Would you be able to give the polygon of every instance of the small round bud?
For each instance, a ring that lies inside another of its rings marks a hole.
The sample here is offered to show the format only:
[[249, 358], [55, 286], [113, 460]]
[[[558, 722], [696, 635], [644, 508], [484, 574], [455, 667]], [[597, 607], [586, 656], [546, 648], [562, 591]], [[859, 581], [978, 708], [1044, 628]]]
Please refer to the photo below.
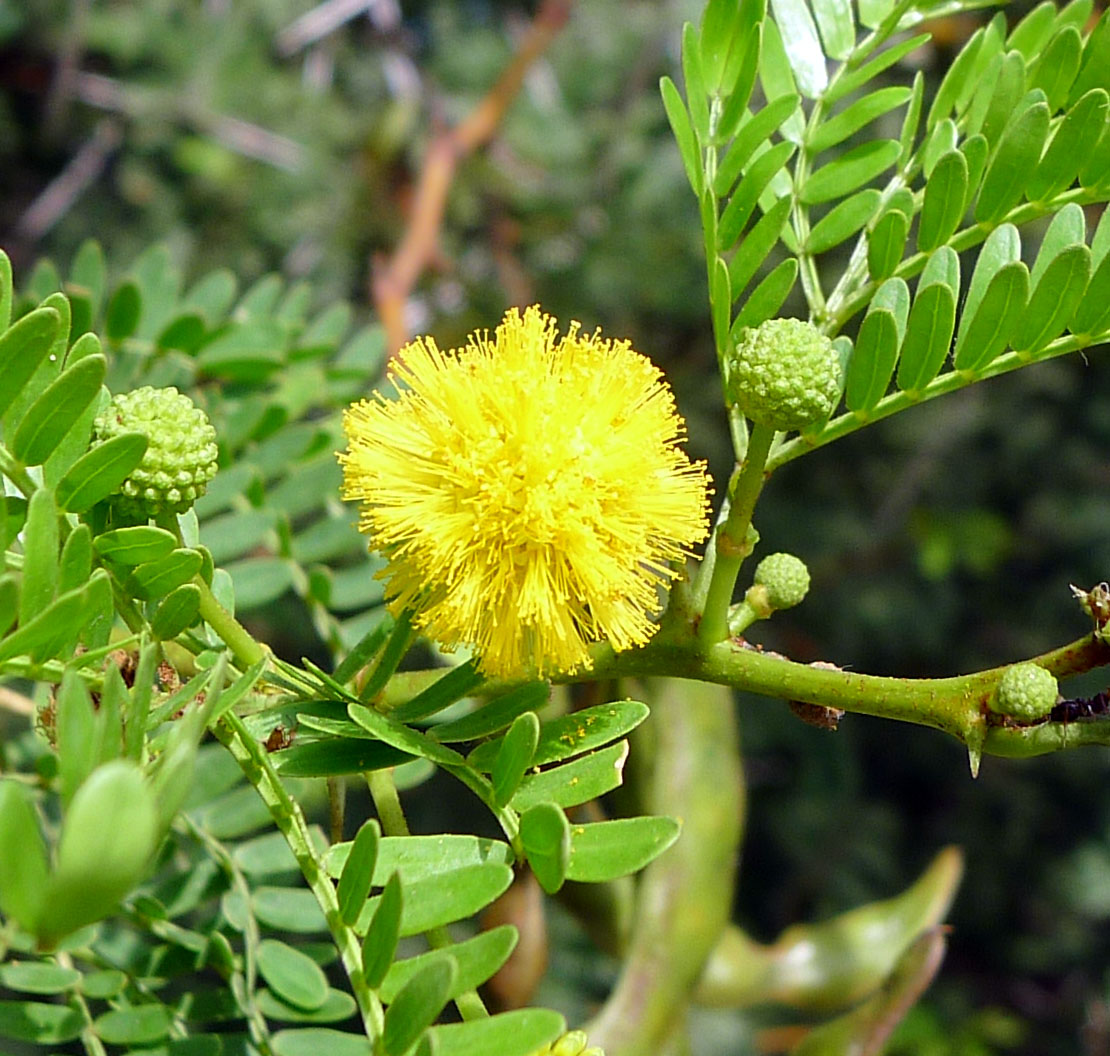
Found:
[[1058, 693], [1057, 680], [1048, 670], [1030, 662], [1023, 662], [1008, 667], [999, 681], [991, 707], [995, 712], [1023, 720], [1035, 720], [1045, 717], [1056, 704]]
[[782, 552], [769, 555], [762, 560], [757, 567], [754, 576], [754, 586], [765, 589], [767, 602], [772, 611], [790, 608], [800, 603], [808, 592], [810, 581], [809, 572], [804, 562], [792, 554]]
[[770, 319], [756, 328], [746, 330], [729, 360], [727, 394], [729, 401], [754, 422], [784, 431], [801, 429], [831, 414], [840, 396], [841, 369], [839, 356], [830, 339], [810, 323], [795, 319]]
[[147, 386], [114, 397], [104, 412], [94, 422], [93, 445], [124, 433], [138, 432], [147, 435], [148, 447], [141, 463], [120, 485], [112, 501], [122, 513], [143, 519], [165, 513], [177, 514], [186, 512], [205, 491], [217, 468], [216, 434], [206, 414], [188, 397], [173, 387], [157, 388]]

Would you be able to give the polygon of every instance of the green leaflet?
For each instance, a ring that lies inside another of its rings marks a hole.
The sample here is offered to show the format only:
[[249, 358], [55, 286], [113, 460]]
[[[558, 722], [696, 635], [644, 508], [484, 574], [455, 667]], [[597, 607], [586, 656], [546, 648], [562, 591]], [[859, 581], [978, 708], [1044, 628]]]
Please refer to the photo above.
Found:
[[757, 148], [762, 144], [792, 115], [798, 110], [800, 99], [797, 94], [790, 94], [778, 98], [768, 103], [741, 125], [719, 165], [713, 187], [714, 195], [718, 198], [726, 197]]
[[669, 77], [663, 77], [660, 82], [660, 88], [666, 113], [676, 140], [687, 177], [696, 196], [701, 194], [703, 176], [698, 147], [693, 128], [677, 88]]
[[1071, 246], [1085, 243], [1086, 235], [1086, 223], [1083, 209], [1075, 203], [1068, 203], [1052, 219], [1044, 236], [1031, 272], [1031, 284], [1036, 286], [1045, 270], [1060, 253]]
[[952, 289], [943, 283], [936, 282], [920, 287], [910, 312], [897, 375], [897, 384], [900, 389], [915, 392], [919, 391], [936, 376], [947, 357], [955, 323], [956, 301]]
[[511, 806], [521, 813], [537, 803], [550, 802], [565, 808], [575, 806], [596, 798], [620, 786], [624, 767], [628, 754], [628, 741], [624, 740], [614, 745], [583, 756], [568, 763], [530, 774], [524, 778], [511, 801]]
[[[510, 864], [514, 861], [511, 847], [502, 841], [469, 835], [446, 834], [437, 836], [385, 837], [379, 839], [373, 878], [373, 886], [384, 886], [393, 873], [398, 873], [406, 884], [468, 866], [491, 862]], [[352, 852], [352, 842], [332, 845], [325, 856], [326, 870], [331, 877], [341, 877]]]
[[771, 6], [795, 80], [801, 93], [811, 99], [819, 97], [827, 85], [826, 59], [818, 37], [816, 27], [805, 0], [771, 0]]
[[1101, 334], [1110, 326], [1110, 255], [1106, 255], [1098, 265], [1089, 281], [1086, 292], [1075, 312], [1071, 324], [1072, 333], [1086, 337]]
[[1041, 51], [1052, 36], [1056, 20], [1057, 6], [1050, 0], [1043, 0], [1020, 20], [1011, 32], [1007, 40], [1008, 47], [1021, 53], [1026, 61], [1032, 61]]
[[761, 266], [782, 234], [787, 221], [792, 203], [789, 196], [783, 196], [772, 205], [741, 241], [728, 266], [729, 289], [732, 297], [737, 299]]
[[311, 1011], [320, 1008], [328, 997], [329, 988], [327, 980], [319, 966], [303, 952], [280, 941], [266, 938], [259, 945], [257, 952], [257, 963], [259, 972], [273, 991], [285, 1001], [301, 1009]]
[[793, 143], [783, 142], [770, 147], [752, 162], [722, 213], [718, 228], [718, 248], [721, 253], [733, 248], [754, 211], [762, 195], [776, 175], [781, 172], [796, 148]]
[[373, 988], [378, 987], [386, 975], [393, 960], [400, 934], [401, 917], [403, 909], [403, 898], [400, 878], [395, 872], [385, 884], [383, 891], [377, 902], [365, 934], [362, 946], [362, 959], [364, 975], [367, 985]]
[[1069, 323], [1087, 287], [1091, 274], [1091, 254], [1087, 245], [1072, 245], [1056, 255], [1035, 284], [1027, 306], [1014, 330], [1010, 343], [1015, 350], [1034, 354], [1063, 332]]
[[960, 110], [957, 105], [957, 98], [972, 77], [972, 71], [982, 51], [987, 30], [980, 27], [972, 34], [944, 74], [926, 118], [926, 131], [931, 130], [937, 123], [956, 111], [956, 117], [960, 116]]
[[1048, 134], [1049, 120], [1048, 106], [1042, 102], [1030, 106], [1003, 135], [994, 158], [988, 165], [974, 213], [977, 222], [995, 223], [1020, 201], [1038, 163]]
[[90, 355], [78, 360], [59, 375], [34, 402], [24, 416], [12, 439], [12, 452], [19, 461], [28, 466], [42, 465], [69, 431], [75, 421], [98, 396], [106, 373], [106, 359], [101, 355]]
[[[782, 36], [777, 24], [772, 18], [766, 18], [763, 23], [763, 33], [761, 57], [758, 73], [766, 98], [773, 100], [785, 95], [796, 94], [798, 89], [785, 49]], [[797, 112], [783, 123], [781, 130], [783, 137], [799, 145], [804, 141], [804, 121], [801, 113]]]
[[426, 964], [407, 981], [386, 1010], [380, 1047], [386, 1056], [404, 1056], [424, 1032], [438, 1017], [446, 1002], [457, 975], [457, 964], [449, 954]]
[[848, 366], [844, 401], [850, 411], [864, 414], [874, 408], [885, 392], [893, 374], [898, 352], [898, 327], [893, 310], [871, 307], [861, 325]]
[[172, 532], [154, 526], [143, 525], [112, 530], [98, 535], [94, 542], [94, 547], [98, 555], [127, 566], [134, 566], [165, 557], [177, 547], [176, 539]]
[[923, 170], [926, 180], [931, 176], [938, 160], [947, 153], [956, 149], [958, 141], [958, 133], [955, 123], [949, 119], [944, 119], [935, 126], [923, 148]]
[[553, 803], [541, 802], [527, 809], [520, 817], [520, 838], [525, 854], [538, 882], [545, 892], [553, 894], [559, 891], [566, 879], [571, 850], [571, 827], [562, 809]]
[[831, 58], [842, 60], [848, 57], [855, 45], [856, 31], [853, 9], [850, 0], [813, 0], [812, 5], [814, 14], [826, 54]]
[[[1057, 128], [1026, 189], [1027, 196], [1033, 201], [1046, 201], [1069, 187], [1086, 165], [1098, 146], [1106, 125], [1109, 97], [1104, 89], [1093, 89], [1076, 102]], [[1095, 184], [1105, 175], [1100, 172], [1095, 175]]]
[[893, 140], [874, 140], [862, 144], [848, 151], [840, 157], [812, 173], [801, 190], [800, 199], [807, 204], [815, 204], [843, 196], [873, 179], [895, 163], [900, 153], [900, 144]]
[[540, 734], [540, 721], [534, 712], [527, 712], [517, 718], [501, 740], [500, 748], [492, 765], [490, 781], [493, 789], [493, 801], [496, 806], [504, 806], [510, 801], [517, 790], [526, 771], [532, 764]]
[[922, 33], [898, 42], [880, 51], [856, 70], [836, 79], [829, 87], [825, 94], [825, 100], [830, 105], [852, 93], [931, 39], [931, 33]]
[[14, 781], [2, 780], [0, 784], [0, 909], [10, 918], [16, 921], [28, 932], [34, 933], [43, 902], [48, 874], [46, 851], [28, 788]]
[[379, 850], [380, 830], [377, 820], [371, 819], [362, 825], [353, 842], [339, 878], [337, 893], [340, 915], [345, 924], [352, 925], [356, 922], [369, 895]]
[[198, 620], [201, 597], [200, 587], [193, 583], [183, 583], [168, 592], [165, 598], [161, 601], [151, 619], [151, 632], [158, 641], [166, 641], [176, 637]]
[[976, 312], [990, 281], [1003, 266], [1020, 260], [1021, 249], [1018, 231], [1012, 224], [1004, 224], [991, 233], [981, 247], [974, 271], [968, 287], [966, 300], [962, 307], [964, 324]]
[[128, 433], [115, 437], [94, 447], [76, 461], [58, 483], [55, 490], [59, 506], [68, 513], [84, 513], [92, 506], [111, 495], [141, 461], [147, 449], [147, 437], [138, 433]]
[[498, 1056], [527, 1056], [563, 1034], [566, 1024], [561, 1014], [545, 1009], [529, 1008], [502, 1013], [473, 1021], [435, 1026], [429, 1032], [439, 1042], [439, 1052], [453, 1056], [489, 1056], [495, 1052]]
[[825, 252], [851, 237], [872, 220], [880, 205], [881, 195], [878, 190], [869, 188], [859, 192], [839, 203], [814, 226], [806, 240], [806, 250], [814, 255]]
[[[400, 924], [400, 936], [409, 936], [473, 916], [500, 896], [512, 882], [513, 872], [508, 865], [498, 862], [486, 862], [451, 870], [404, 884], [405, 897]], [[366, 902], [355, 929], [358, 933], [369, 926], [385, 893]]]
[[967, 194], [964, 205], [965, 214], [978, 193], [989, 155], [989, 146], [985, 138], [980, 133], [966, 139], [959, 149], [967, 162], [968, 172]]
[[57, 590], [59, 574], [59, 535], [58, 512], [53, 493], [47, 489], [38, 489], [30, 497], [27, 509], [27, 518], [23, 535], [23, 564], [19, 614], [21, 629], [43, 612], [53, 601]]
[[384, 1002], [390, 1002], [404, 985], [427, 964], [450, 956], [455, 960], [458, 972], [448, 994], [449, 1000], [468, 990], [475, 989], [491, 977], [505, 962], [517, 943], [517, 929], [509, 924], [490, 929], [444, 950], [435, 950], [392, 963], [379, 991]]
[[139, 598], [150, 599], [161, 597], [190, 580], [200, 571], [203, 559], [199, 551], [188, 549], [176, 549], [166, 556], [140, 565], [134, 568], [127, 578], [127, 589]]
[[956, 370], [974, 373], [989, 365], [1007, 344], [1017, 322], [1025, 308], [1029, 293], [1029, 273], [1025, 265], [1019, 261], [1005, 265], [991, 279], [976, 310], [970, 316], [966, 307], [957, 339], [953, 360]]
[[104, 319], [105, 335], [110, 343], [118, 344], [136, 332], [142, 310], [142, 299], [138, 286], [132, 281], [128, 280], [120, 284], [113, 292], [108, 302]]
[[902, 260], [911, 220], [898, 210], [890, 210], [879, 219], [868, 238], [868, 266], [872, 279], [881, 280], [890, 276]]
[[730, 330], [731, 339], [736, 340], [741, 329], [756, 326], [774, 316], [787, 298], [796, 280], [798, 269], [798, 262], [796, 258], [790, 257], [777, 265], [768, 275], [764, 277], [745, 301]]
[[675, 819], [664, 817], [633, 817], [573, 826], [571, 830], [571, 852], [566, 874], [568, 879], [584, 882], [603, 882], [639, 871], [674, 843], [679, 836], [680, 826]]
[[966, 126], [970, 133], [981, 132], [993, 151], [1013, 117], [1025, 92], [1025, 63], [1018, 52], [1010, 52], [999, 57], [986, 71], [970, 107]]
[[1071, 87], [1067, 102], [1069, 106], [1093, 88], [1110, 89], [1110, 12], [1104, 12], [1097, 25], [1087, 39], [1084, 47], [1081, 67], [1077, 76]]
[[54, 307], [41, 307], [25, 316], [0, 335], [0, 374], [6, 383], [0, 388], [0, 419], [5, 414], [51, 351], [62, 326], [61, 314]]
[[1032, 89], [1043, 90], [1050, 111], [1055, 112], [1064, 106], [1080, 66], [1082, 47], [1080, 32], [1077, 27], [1068, 25], [1061, 28], [1052, 39], [1044, 52], [1030, 71], [1028, 86]]
[[918, 230], [917, 245], [920, 252], [929, 252], [943, 244], [954, 234], [964, 215], [968, 183], [968, 166], [963, 154], [957, 149], [943, 155], [938, 161], [931, 177], [926, 184]]
[[901, 149], [897, 164], [904, 167], [912, 155], [920, 122], [923, 105], [925, 82], [924, 74], [920, 70], [915, 74], [910, 99], [903, 120], [899, 141]]

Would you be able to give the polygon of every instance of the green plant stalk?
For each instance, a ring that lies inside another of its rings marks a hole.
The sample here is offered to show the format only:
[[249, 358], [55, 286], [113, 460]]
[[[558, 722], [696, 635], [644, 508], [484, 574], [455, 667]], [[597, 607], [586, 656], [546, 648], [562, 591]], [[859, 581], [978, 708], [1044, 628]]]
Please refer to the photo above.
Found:
[[[243, 981], [243, 994], [246, 1000], [239, 1003], [246, 1018], [252, 1041], [265, 1056], [272, 1056], [273, 1052], [269, 1028], [265, 1018], [254, 999], [254, 994], [257, 975], [257, 952], [261, 939], [257, 924], [253, 914], [248, 912], [244, 934]], [[203, 844], [208, 852], [230, 879], [232, 887], [244, 901], [244, 905], [250, 905], [250, 887], [225, 846], [202, 827], [191, 820], [186, 813], [179, 817], [189, 834]], [[228, 978], [229, 989], [235, 992]]]
[[[699, 641], [708, 645], [724, 639], [728, 633], [727, 617], [740, 567], [750, 551], [747, 536], [755, 506], [765, 481], [765, 465], [775, 433], [772, 427], [756, 423], [751, 430], [745, 459], [730, 489], [728, 514], [715, 530], [712, 544], [715, 552], [705, 592], [697, 633]], [[695, 585], [695, 594], [699, 593], [700, 583]]]
[[369, 989], [363, 977], [361, 947], [355, 932], [341, 919], [335, 889], [310, 839], [306, 821], [298, 803], [284, 788], [266, 753], [235, 714], [228, 712], [213, 725], [213, 733], [232, 755], [247, 779], [264, 801], [277, 828], [283, 835], [323, 913], [347, 974], [368, 1038], [373, 1041], [380, 1037], [383, 1025], [383, 1010], [377, 995]]
[[198, 574], [193, 581], [200, 590], [199, 614], [225, 643], [239, 664], [245, 669], [257, 663], [267, 655], [266, 651], [235, 618], [224, 607], [215, 597], [203, 579]]
[[[644, 647], [617, 653], [605, 642], [591, 648], [592, 666], [587, 670], [552, 675], [551, 682], [562, 685], [613, 677], [664, 676], [710, 682], [779, 699], [796, 700], [935, 728], [961, 739], [986, 733], [985, 753], [1009, 756], [1033, 756], [1084, 744], [1110, 744], [1110, 721], [1065, 723], [1050, 722], [1028, 727], [985, 726], [983, 710], [1008, 664], [948, 678], [923, 679], [868, 675], [836, 668], [803, 664], [737, 642], [723, 641], [705, 648], [687, 623], [662, 630]], [[1049, 670], [1060, 680], [1110, 664], [1110, 644], [1092, 634], [1028, 659]], [[401, 673], [405, 699], [442, 675], [442, 668]], [[519, 682], [489, 682], [483, 690], [492, 696], [503, 693]]]
[[[384, 769], [369, 772], [365, 775], [370, 793], [375, 805], [383, 833], [388, 836], [405, 837], [411, 835], [391, 770]], [[489, 1017], [489, 1013], [476, 990], [468, 990], [460, 994], [453, 1000], [463, 1021]], [[454, 945], [446, 926], [441, 925], [424, 933], [432, 949], [446, 949]]]
[[640, 880], [635, 918], [620, 978], [596, 1020], [586, 1028], [592, 1044], [602, 1047], [609, 1056], [653, 1056], [678, 1036], [693, 991], [728, 922], [733, 895], [733, 882], [743, 821], [743, 786], [736, 719], [730, 693], [720, 687], [692, 686], [668, 679], [644, 687], [651, 706], [651, 720], [642, 727], [642, 736], [652, 738], [653, 761], [647, 807], [650, 811], [676, 815], [683, 820], [682, 838], [647, 869]]
[[39, 487], [27, 472], [20, 462], [12, 455], [4, 445], [0, 443], [0, 474], [8, 478], [20, 491], [28, 499]]
[[975, 383], [1011, 372], [1022, 367], [1040, 363], [1110, 339], [1110, 331], [1095, 335], [1066, 335], [1053, 340], [1030, 359], [1011, 351], [998, 356], [989, 364], [972, 375], [950, 371], [938, 376], [917, 393], [901, 391], [884, 396], [868, 414], [846, 413], [833, 419], [819, 433], [798, 436], [778, 447], [767, 461], [767, 473], [800, 456], [850, 434], [863, 427], [919, 404], [961, 389]]

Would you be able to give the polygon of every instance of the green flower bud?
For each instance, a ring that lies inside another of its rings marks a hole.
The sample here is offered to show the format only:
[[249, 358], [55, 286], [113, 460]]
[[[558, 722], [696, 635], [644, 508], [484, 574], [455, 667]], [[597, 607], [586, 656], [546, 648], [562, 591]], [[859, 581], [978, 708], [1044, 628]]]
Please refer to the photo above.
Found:
[[727, 392], [728, 400], [754, 422], [785, 431], [801, 429], [831, 414], [840, 396], [841, 369], [839, 356], [830, 339], [811, 324], [797, 319], [782, 318], [767, 320], [757, 328], [746, 330], [729, 361]]
[[583, 1031], [570, 1031], [555, 1041], [534, 1052], [530, 1056], [604, 1056], [603, 1050], [597, 1047], [591, 1046], [587, 1047], [588, 1038]]
[[807, 594], [810, 583], [809, 572], [804, 562], [792, 554], [780, 552], [769, 555], [762, 560], [757, 567], [754, 576], [754, 586], [764, 589], [767, 603], [772, 610], [778, 610], [790, 608], [800, 603]]
[[1008, 667], [999, 681], [991, 707], [995, 712], [1028, 721], [1044, 718], [1057, 703], [1058, 689], [1056, 678], [1043, 667], [1031, 662], [1023, 662]]
[[172, 387], [158, 389], [148, 386], [113, 397], [106, 411], [95, 421], [93, 444], [100, 443], [123, 433], [138, 432], [147, 435], [148, 447], [141, 463], [120, 485], [113, 502], [123, 514], [145, 519], [164, 513], [177, 514], [186, 512], [205, 491], [217, 468], [216, 434], [206, 414], [188, 397]]

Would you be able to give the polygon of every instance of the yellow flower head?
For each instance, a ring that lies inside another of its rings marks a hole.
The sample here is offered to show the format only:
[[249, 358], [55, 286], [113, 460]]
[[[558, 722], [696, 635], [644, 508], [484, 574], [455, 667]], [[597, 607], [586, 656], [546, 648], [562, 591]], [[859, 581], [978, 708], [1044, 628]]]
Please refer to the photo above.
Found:
[[344, 471], [343, 498], [361, 500], [360, 526], [386, 560], [387, 596], [393, 611], [411, 610], [417, 627], [444, 647], [471, 646], [484, 672], [495, 677], [578, 669], [588, 664], [588, 643], [606, 638], [617, 651], [645, 643], [651, 636], [659, 586], [677, 576], [670, 563], [682, 559], [707, 533], [708, 483], [703, 463], [692, 463], [678, 445], [685, 431], [661, 372], [624, 342], [582, 335], [576, 323], [560, 337], [554, 320], [533, 306], [522, 314], [510, 309], [494, 334], [474, 333], [465, 348], [443, 353], [431, 338], [419, 338], [400, 351], [394, 374], [401, 395], [391, 401], [378, 394], [347, 409], [343, 421], [349, 449], [339, 455]]

